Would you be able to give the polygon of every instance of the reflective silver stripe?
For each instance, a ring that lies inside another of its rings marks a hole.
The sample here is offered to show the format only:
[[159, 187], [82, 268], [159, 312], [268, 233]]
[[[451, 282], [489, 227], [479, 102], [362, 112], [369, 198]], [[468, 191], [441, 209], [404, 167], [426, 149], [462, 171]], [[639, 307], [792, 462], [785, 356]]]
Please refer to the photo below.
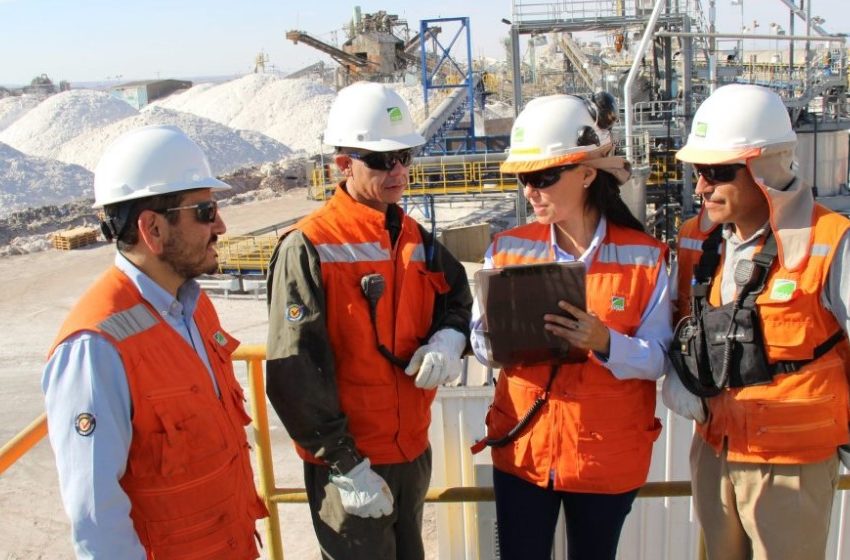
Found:
[[323, 244], [316, 245], [316, 249], [322, 262], [356, 262], [389, 260], [390, 256], [388, 251], [382, 248], [379, 242], [373, 242], [371, 243]]
[[414, 249], [411, 256], [411, 262], [425, 262], [426, 258], [424, 246], [421, 244], [417, 244]]
[[142, 332], [154, 326], [158, 323], [158, 319], [145, 305], [140, 303], [124, 311], [113, 314], [101, 322], [98, 326], [101, 330], [120, 341]]
[[679, 242], [679, 247], [683, 249], [696, 250], [701, 250], [703, 241], [698, 239], [692, 238], [681, 238]]
[[550, 248], [548, 242], [535, 241], [517, 237], [509, 236], [499, 237], [498, 248], [498, 252], [513, 256], [518, 256], [533, 259], [547, 259], [550, 255]]
[[644, 266], [653, 267], [657, 264], [660, 254], [659, 248], [642, 245], [625, 245], [605, 244], [600, 246], [599, 251], [598, 261], [605, 263], [615, 263], [623, 265]]
[[827, 244], [814, 244], [811, 249], [811, 255], [816, 256], [823, 257], [828, 255], [831, 248], [831, 246]]

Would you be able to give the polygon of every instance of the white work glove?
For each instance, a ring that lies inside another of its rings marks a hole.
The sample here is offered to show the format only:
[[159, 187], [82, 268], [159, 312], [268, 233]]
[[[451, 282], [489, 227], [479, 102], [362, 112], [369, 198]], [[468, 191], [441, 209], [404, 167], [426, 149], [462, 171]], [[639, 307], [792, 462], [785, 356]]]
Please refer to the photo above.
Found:
[[460, 371], [459, 367], [451, 362], [458, 362], [466, 345], [466, 336], [457, 330], [446, 328], [438, 331], [432, 335], [427, 344], [419, 347], [413, 355], [404, 373], [410, 376], [416, 375], [415, 386], [424, 389], [431, 389], [450, 381], [457, 377]]
[[704, 423], [707, 418], [705, 406], [701, 398], [687, 390], [676, 372], [670, 371], [664, 378], [662, 386], [662, 400], [667, 407], [676, 413], [685, 418], [694, 420], [698, 423]]
[[370, 462], [368, 458], [362, 461], [344, 475], [332, 475], [328, 478], [339, 490], [342, 506], [347, 513], [361, 517], [378, 518], [393, 513], [393, 496], [387, 484], [383, 478], [372, 470]]

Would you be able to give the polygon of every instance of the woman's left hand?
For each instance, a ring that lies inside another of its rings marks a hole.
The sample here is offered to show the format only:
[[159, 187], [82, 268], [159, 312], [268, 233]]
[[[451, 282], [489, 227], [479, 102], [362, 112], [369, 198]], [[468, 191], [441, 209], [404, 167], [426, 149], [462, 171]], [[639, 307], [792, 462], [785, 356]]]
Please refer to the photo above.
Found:
[[562, 315], [550, 314], [543, 315], [546, 322], [545, 329], [557, 336], [566, 340], [573, 346], [589, 349], [603, 355], [608, 355], [610, 348], [610, 334], [608, 329], [605, 325], [595, 314], [584, 311], [562, 300], [557, 303], [561, 309], [572, 315], [574, 319]]

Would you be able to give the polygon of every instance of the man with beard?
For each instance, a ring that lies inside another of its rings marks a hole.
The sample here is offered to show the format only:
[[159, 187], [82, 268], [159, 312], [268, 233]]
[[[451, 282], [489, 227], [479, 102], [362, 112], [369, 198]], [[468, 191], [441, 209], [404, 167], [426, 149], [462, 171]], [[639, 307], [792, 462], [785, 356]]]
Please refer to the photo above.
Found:
[[147, 558], [257, 559], [254, 522], [268, 514], [254, 487], [244, 426], [251, 420], [243, 408], [243, 391], [234, 376], [230, 356], [239, 343], [222, 330], [214, 306], [192, 278], [217, 270], [216, 240], [226, 229], [211, 193], [231, 188], [214, 177], [203, 151], [177, 127], [149, 126], [127, 132], [106, 149], [95, 171], [95, 205], [103, 207], [105, 217], [101, 227], [107, 240], [116, 240], [117, 252], [114, 263], [80, 299], [59, 331], [43, 376], [50, 439], [56, 458], [63, 503], [71, 522], [73, 542], [77, 558], [140, 560]]

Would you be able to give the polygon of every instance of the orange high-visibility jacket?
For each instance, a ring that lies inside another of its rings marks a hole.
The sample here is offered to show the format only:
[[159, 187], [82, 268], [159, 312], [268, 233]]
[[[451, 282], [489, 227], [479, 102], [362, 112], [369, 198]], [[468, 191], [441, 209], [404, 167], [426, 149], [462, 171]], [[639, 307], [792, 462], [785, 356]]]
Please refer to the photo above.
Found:
[[231, 354], [240, 343], [222, 330], [212, 304], [202, 292], [194, 316], [222, 397], [217, 397], [206, 366], [181, 336], [158, 316], [123, 272], [112, 266], [80, 299], [62, 327], [53, 348], [74, 333], [85, 331], [95, 332], [113, 343], [124, 365], [132, 404], [132, 436], [126, 471], [120, 483], [130, 500], [133, 525], [150, 559], [222, 559], [247, 560], [259, 557], [254, 539], [255, 520], [267, 516], [266, 508], [255, 491], [244, 426], [251, 422], [243, 406], [244, 394], [232, 371]]
[[[698, 433], [719, 453], [726, 439], [728, 447], [728, 460], [740, 462], [802, 464], [822, 461], [835, 454], [837, 446], [848, 442], [848, 376], [850, 372], [850, 346], [846, 337], [826, 354], [794, 373], [777, 374], [769, 384], [726, 389], [719, 395], [707, 400], [710, 412], [708, 423], [698, 426]], [[833, 315], [822, 304], [821, 297], [838, 241], [850, 226], [845, 218], [817, 204], [813, 216], [813, 233], [807, 260], [795, 271], [788, 270], [777, 260], [760, 295], [756, 299], [767, 358], [770, 363], [811, 359], [815, 348], [841, 328]], [[696, 217], [683, 224], [679, 234], [679, 310], [690, 310], [690, 286], [694, 268], [702, 255], [701, 244], [708, 234], [699, 230]], [[709, 302], [713, 306], [720, 306], [722, 260], [713, 278]]]
[[[649, 467], [652, 446], [662, 428], [655, 414], [656, 382], [646, 380], [620, 380], [591, 356], [585, 363], [564, 364], [558, 370], [548, 400], [536, 418], [516, 440], [502, 447], [491, 448], [494, 467], [545, 488], [551, 479], [555, 490], [592, 493], [621, 493], [637, 488], [645, 482]], [[660, 269], [666, 265], [666, 246], [648, 235], [609, 223], [606, 235], [587, 271], [586, 286], [587, 309], [597, 314], [608, 327], [627, 335], [633, 335], [640, 325], [640, 320], [650, 301]], [[488, 438], [502, 437], [514, 426], [544, 391], [550, 375], [550, 365], [505, 368], [496, 386], [494, 401], [487, 418]], [[533, 223], [497, 235], [493, 243], [493, 263], [494, 267], [554, 261], [549, 225]]]
[[[385, 226], [385, 214], [353, 200], [341, 187], [327, 204], [296, 225], [314, 246], [320, 258], [323, 289], [326, 297], [326, 323], [334, 358], [335, 372], [341, 408], [348, 420], [348, 426], [359, 452], [370, 459], [372, 464], [392, 464], [412, 461], [427, 449], [431, 405], [437, 390], [425, 390], [415, 387], [414, 379], [392, 364], [378, 351], [368, 303], [361, 290], [361, 277], [378, 272], [386, 279], [385, 291], [377, 306], [376, 320], [381, 343], [400, 359], [409, 359], [426, 338], [431, 328], [436, 295], [449, 292], [443, 272], [430, 272], [427, 268], [425, 249], [419, 227], [414, 220], [405, 215], [394, 249]], [[300, 456], [306, 461], [321, 463], [304, 449], [297, 447]]]

